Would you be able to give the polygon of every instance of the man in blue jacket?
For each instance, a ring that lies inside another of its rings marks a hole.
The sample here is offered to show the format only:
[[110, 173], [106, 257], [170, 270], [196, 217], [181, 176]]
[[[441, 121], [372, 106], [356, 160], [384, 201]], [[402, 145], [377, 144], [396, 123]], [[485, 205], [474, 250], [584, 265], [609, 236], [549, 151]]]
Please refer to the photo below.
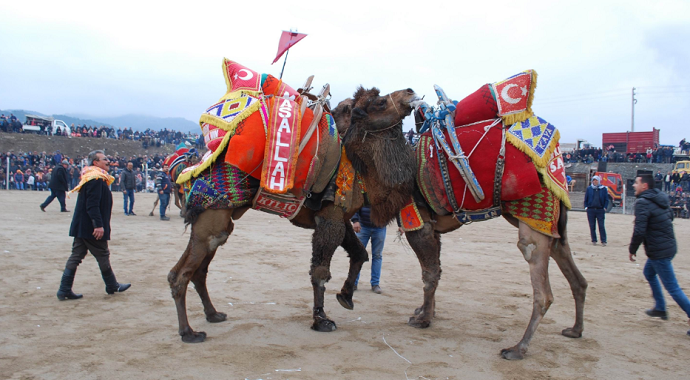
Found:
[[599, 233], [601, 240], [602, 246], [607, 246], [607, 237], [604, 223], [605, 215], [609, 200], [608, 197], [608, 187], [600, 185], [601, 178], [598, 176], [593, 176], [591, 185], [587, 188], [584, 203], [590, 227], [591, 240], [594, 245], [597, 245], [596, 226], [598, 223], [599, 229]]
[[84, 169], [81, 181], [72, 192], [79, 192], [70, 229], [69, 235], [74, 237], [71, 256], [68, 258], [57, 295], [58, 300], [66, 300], [83, 298], [81, 294], [75, 294], [72, 289], [77, 267], [89, 252], [96, 258], [105, 284], [106, 293], [111, 294], [127, 290], [131, 285], [118, 283], [111, 267], [109, 257], [108, 241], [110, 237], [110, 223], [113, 201], [109, 186], [115, 179], [108, 174], [109, 160], [100, 149], [88, 154], [88, 166]]
[[[637, 199], [635, 206], [635, 221], [634, 230], [629, 249], [629, 259], [634, 262], [640, 244], [644, 244], [645, 252], [648, 257], [643, 272], [652, 290], [652, 294], [655, 301], [655, 307], [646, 311], [647, 315], [660, 318], [664, 320], [668, 319], [665, 302], [659, 279], [671, 296], [686, 314], [690, 321], [690, 301], [678, 285], [671, 262], [677, 252], [677, 246], [672, 223], [673, 215], [667, 195], [654, 187], [654, 178], [650, 175], [637, 176], [634, 186]], [[690, 336], [690, 330], [686, 333]]]
[[163, 166], [163, 170], [158, 173], [158, 181], [156, 181], [158, 184], [158, 190], [160, 202], [160, 219], [164, 221], [170, 220], [171, 219], [164, 214], [169, 204], [171, 193], [172, 188], [172, 184], [170, 179], [168, 175], [169, 167], [166, 163]]

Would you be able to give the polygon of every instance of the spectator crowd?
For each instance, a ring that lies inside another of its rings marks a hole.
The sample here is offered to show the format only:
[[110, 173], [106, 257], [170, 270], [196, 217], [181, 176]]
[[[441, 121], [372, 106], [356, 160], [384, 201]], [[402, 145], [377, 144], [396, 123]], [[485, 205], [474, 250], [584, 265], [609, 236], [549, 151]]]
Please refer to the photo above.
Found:
[[[67, 168], [69, 189], [76, 187], [80, 180], [81, 171], [86, 162], [86, 157], [80, 155], [73, 157], [69, 157], [58, 150], [50, 154], [43, 152], [16, 152], [12, 151], [0, 153], [0, 188], [33, 191], [47, 191], [51, 176], [54, 170], [64, 159], [70, 163]], [[153, 191], [153, 186], [156, 175], [161, 169], [166, 156], [162, 154], [144, 155], [139, 154], [130, 157], [106, 155], [110, 160], [110, 172], [116, 179], [111, 188], [112, 192], [120, 190], [120, 174], [128, 162], [132, 162], [136, 180], [136, 192]], [[7, 169], [6, 164], [8, 156], [10, 160], [9, 171], [9, 184], [7, 180]], [[149, 170], [147, 178], [145, 173], [147, 166]]]
[[618, 152], [610, 145], [606, 151], [600, 148], [593, 148], [577, 149], [570, 152], [564, 152], [563, 156], [565, 163], [590, 163], [602, 161], [607, 162], [650, 163], [674, 163], [673, 156], [674, 149], [669, 146], [661, 146], [656, 149], [647, 149], [645, 153], [630, 153]]

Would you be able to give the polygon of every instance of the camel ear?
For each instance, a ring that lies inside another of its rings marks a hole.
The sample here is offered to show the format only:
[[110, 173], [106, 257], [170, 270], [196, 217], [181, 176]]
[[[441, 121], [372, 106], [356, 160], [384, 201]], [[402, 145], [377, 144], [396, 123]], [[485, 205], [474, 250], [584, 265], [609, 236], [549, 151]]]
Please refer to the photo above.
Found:
[[359, 108], [354, 108], [352, 111], [351, 120], [354, 121], [355, 121], [367, 118], [368, 116], [368, 114], [362, 109], [358, 107]]

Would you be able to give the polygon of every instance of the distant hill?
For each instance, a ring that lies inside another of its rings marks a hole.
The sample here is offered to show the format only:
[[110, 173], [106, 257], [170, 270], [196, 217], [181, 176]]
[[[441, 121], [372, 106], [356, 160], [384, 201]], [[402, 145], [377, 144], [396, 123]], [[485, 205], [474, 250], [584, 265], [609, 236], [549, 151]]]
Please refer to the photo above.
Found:
[[176, 131], [198, 133], [200, 132], [198, 123], [180, 117], [168, 118], [163, 118], [144, 115], [127, 115], [115, 117], [104, 117], [81, 114], [75, 114], [65, 115], [61, 114], [49, 115], [34, 111], [24, 110], [0, 110], [0, 112], [8, 116], [11, 112], [23, 123], [26, 119], [26, 114], [30, 114], [42, 116], [50, 116], [63, 121], [69, 125], [105, 126], [119, 128], [130, 127], [134, 130], [144, 131], [148, 128], [155, 130], [161, 130], [165, 128]]

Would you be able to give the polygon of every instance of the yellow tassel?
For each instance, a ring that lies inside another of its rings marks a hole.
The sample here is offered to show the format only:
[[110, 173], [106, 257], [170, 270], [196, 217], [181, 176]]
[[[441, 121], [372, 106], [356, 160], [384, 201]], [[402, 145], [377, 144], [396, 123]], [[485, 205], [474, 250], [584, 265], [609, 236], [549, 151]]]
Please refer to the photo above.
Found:
[[538, 171], [542, 178], [542, 184], [548, 188], [558, 199], [562, 201], [568, 210], [572, 208], [568, 192], [559, 186], [550, 179], [548, 177], [547, 168], [543, 168], [537, 167], [537, 171]]
[[558, 130], [556, 130], [553, 138], [549, 146], [542, 157], [539, 157], [526, 143], [515, 136], [508, 132], [506, 135], [507, 140], [514, 146], [519, 150], [526, 154], [531, 158], [533, 162], [538, 168], [542, 168], [546, 166], [550, 160], [551, 155], [558, 145], [560, 138], [560, 134]]

